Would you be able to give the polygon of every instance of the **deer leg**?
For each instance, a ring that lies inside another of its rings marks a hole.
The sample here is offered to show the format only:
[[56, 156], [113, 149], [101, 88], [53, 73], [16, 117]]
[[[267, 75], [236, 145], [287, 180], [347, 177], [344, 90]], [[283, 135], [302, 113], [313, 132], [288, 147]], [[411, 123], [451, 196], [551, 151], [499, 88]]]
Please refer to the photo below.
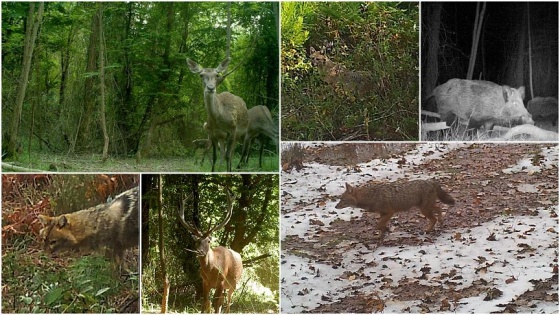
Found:
[[204, 147], [202, 158], [200, 165], [203, 165], [205, 158], [209, 152], [210, 148], [212, 147], [212, 143], [210, 139], [209, 138], [205, 146]]
[[232, 301], [232, 295], [234, 291], [234, 288], [232, 288], [228, 289], [226, 304], [226, 313], [230, 313], [230, 308]]
[[220, 157], [220, 163], [223, 163], [225, 156], [225, 150], [224, 145], [219, 144], [220, 152], [221, 156]]
[[237, 164], [237, 169], [240, 169], [243, 165], [247, 165], [248, 163], [249, 148], [251, 140], [247, 132], [244, 137], [244, 141], [243, 142], [241, 158], [238, 165]]
[[227, 171], [230, 172], [232, 171], [232, 158], [234, 149], [235, 139], [235, 135], [229, 134], [226, 138], [226, 157]]
[[247, 147], [245, 163], [247, 166], [248, 164], [250, 154], [250, 152], [254, 139], [255, 138], [251, 137], [248, 142]]
[[213, 305], [215, 312], [216, 313], [221, 313], [221, 309], [223, 304], [224, 290], [222, 285], [220, 284], [215, 290], [214, 296]]
[[212, 171], [213, 173], [215, 169], [216, 157], [216, 147], [218, 143], [217, 143], [216, 139], [213, 138], [211, 141], [212, 143]]
[[261, 136], [259, 139], [260, 144], [259, 155], [259, 168], [263, 169], [262, 168], [262, 160], [264, 145], [264, 140]]
[[210, 303], [209, 299], [210, 287], [208, 284], [203, 281], [202, 288], [203, 301], [202, 306], [202, 313], [210, 313]]

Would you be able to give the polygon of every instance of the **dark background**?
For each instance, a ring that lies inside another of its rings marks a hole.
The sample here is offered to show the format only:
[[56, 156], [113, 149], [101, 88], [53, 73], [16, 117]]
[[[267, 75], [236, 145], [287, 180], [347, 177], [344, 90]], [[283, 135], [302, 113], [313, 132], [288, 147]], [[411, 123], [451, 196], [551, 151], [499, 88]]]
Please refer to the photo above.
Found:
[[[517, 3], [489, 2], [486, 7], [473, 75], [471, 79], [492, 81], [498, 84], [517, 87], [526, 86], [526, 101], [536, 96], [558, 96], [558, 3]], [[472, 42], [477, 3], [457, 3], [422, 3], [422, 92], [425, 97], [438, 85], [442, 84], [453, 78], [466, 79]], [[531, 39], [533, 96], [531, 95], [529, 53], [528, 21], [530, 21]], [[437, 46], [437, 63], [428, 57], [436, 48]], [[439, 29], [437, 28], [438, 6], [441, 6]]]

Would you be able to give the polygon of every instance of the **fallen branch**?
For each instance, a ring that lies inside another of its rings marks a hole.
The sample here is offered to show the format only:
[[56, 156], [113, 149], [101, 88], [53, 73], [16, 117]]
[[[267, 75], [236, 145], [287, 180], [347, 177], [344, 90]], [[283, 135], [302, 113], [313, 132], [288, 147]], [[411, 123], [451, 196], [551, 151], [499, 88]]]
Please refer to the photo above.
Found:
[[259, 256], [243, 261], [243, 266], [246, 267], [252, 266], [254, 263], [260, 260], [267, 258], [271, 256], [271, 254], [264, 254]]
[[41, 170], [31, 169], [13, 165], [3, 162], [2, 163], [2, 170], [4, 171], [23, 172], [27, 172], [42, 173], [46, 171]]

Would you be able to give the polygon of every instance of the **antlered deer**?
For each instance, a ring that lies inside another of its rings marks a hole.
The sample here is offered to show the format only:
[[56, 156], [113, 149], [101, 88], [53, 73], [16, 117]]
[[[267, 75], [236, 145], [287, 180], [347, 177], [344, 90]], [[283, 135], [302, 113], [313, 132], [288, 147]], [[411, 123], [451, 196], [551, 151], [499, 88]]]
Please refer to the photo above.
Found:
[[178, 216], [182, 224], [191, 234], [195, 240], [196, 244], [196, 252], [200, 265], [200, 272], [202, 279], [203, 291], [203, 304], [202, 313], [209, 313], [210, 309], [210, 304], [209, 295], [211, 289], [215, 289], [213, 305], [216, 313], [220, 313], [223, 301], [224, 290], [228, 290], [226, 305], [226, 312], [230, 313], [231, 298], [237, 283], [241, 278], [243, 267], [240, 254], [232, 250], [222, 246], [211, 248], [211, 234], [215, 231], [220, 229], [226, 225], [230, 219], [232, 215], [233, 206], [230, 192], [228, 190], [228, 208], [226, 216], [224, 220], [214, 227], [210, 227], [208, 231], [204, 233], [200, 232], [195, 226], [185, 221], [184, 216], [184, 206], [182, 205], [178, 211]]
[[263, 139], [260, 139], [265, 136], [271, 139], [277, 147], [278, 141], [278, 128], [272, 119], [272, 115], [267, 107], [262, 105], [251, 107], [248, 111], [248, 120], [249, 122], [247, 132], [245, 135], [244, 139], [242, 155], [238, 168], [243, 164], [248, 164], [249, 153], [253, 140], [258, 137], [260, 141], [259, 160], [259, 167], [262, 167]]
[[223, 145], [226, 153], [225, 155], [228, 173], [232, 171], [232, 164], [231, 160], [236, 142], [240, 140], [247, 131], [248, 123], [247, 108], [245, 103], [242, 98], [228, 92], [216, 93], [216, 88], [223, 80], [221, 73], [226, 71], [229, 63], [229, 58], [226, 58], [217, 68], [203, 68], [193, 61], [187, 58], [187, 64], [192, 72], [200, 75], [204, 85], [204, 99], [207, 116], [207, 129], [213, 148], [212, 171], [215, 169], [216, 157], [216, 151], [219, 142]]

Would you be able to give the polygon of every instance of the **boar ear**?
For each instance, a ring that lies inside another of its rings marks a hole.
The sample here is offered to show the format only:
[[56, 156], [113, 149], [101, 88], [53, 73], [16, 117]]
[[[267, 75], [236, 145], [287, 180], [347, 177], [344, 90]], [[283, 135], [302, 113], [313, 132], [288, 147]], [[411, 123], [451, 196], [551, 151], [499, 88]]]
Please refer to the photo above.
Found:
[[64, 227], [68, 222], [67, 218], [65, 218], [67, 217], [63, 215], [58, 218], [56, 223], [58, 228], [59, 228], [59, 229]]
[[525, 97], [525, 87], [523, 86], [521, 86], [518, 90], [520, 94], [522, 101]]
[[50, 222], [51, 221], [51, 217], [43, 215], [38, 215], [38, 218], [40, 222], [43, 226], [47, 226]]
[[507, 103], [510, 97], [511, 92], [511, 88], [508, 86], [502, 86], [502, 90], [504, 102]]
[[347, 192], [352, 193], [353, 189], [353, 188], [350, 184], [346, 183], [345, 182]]

